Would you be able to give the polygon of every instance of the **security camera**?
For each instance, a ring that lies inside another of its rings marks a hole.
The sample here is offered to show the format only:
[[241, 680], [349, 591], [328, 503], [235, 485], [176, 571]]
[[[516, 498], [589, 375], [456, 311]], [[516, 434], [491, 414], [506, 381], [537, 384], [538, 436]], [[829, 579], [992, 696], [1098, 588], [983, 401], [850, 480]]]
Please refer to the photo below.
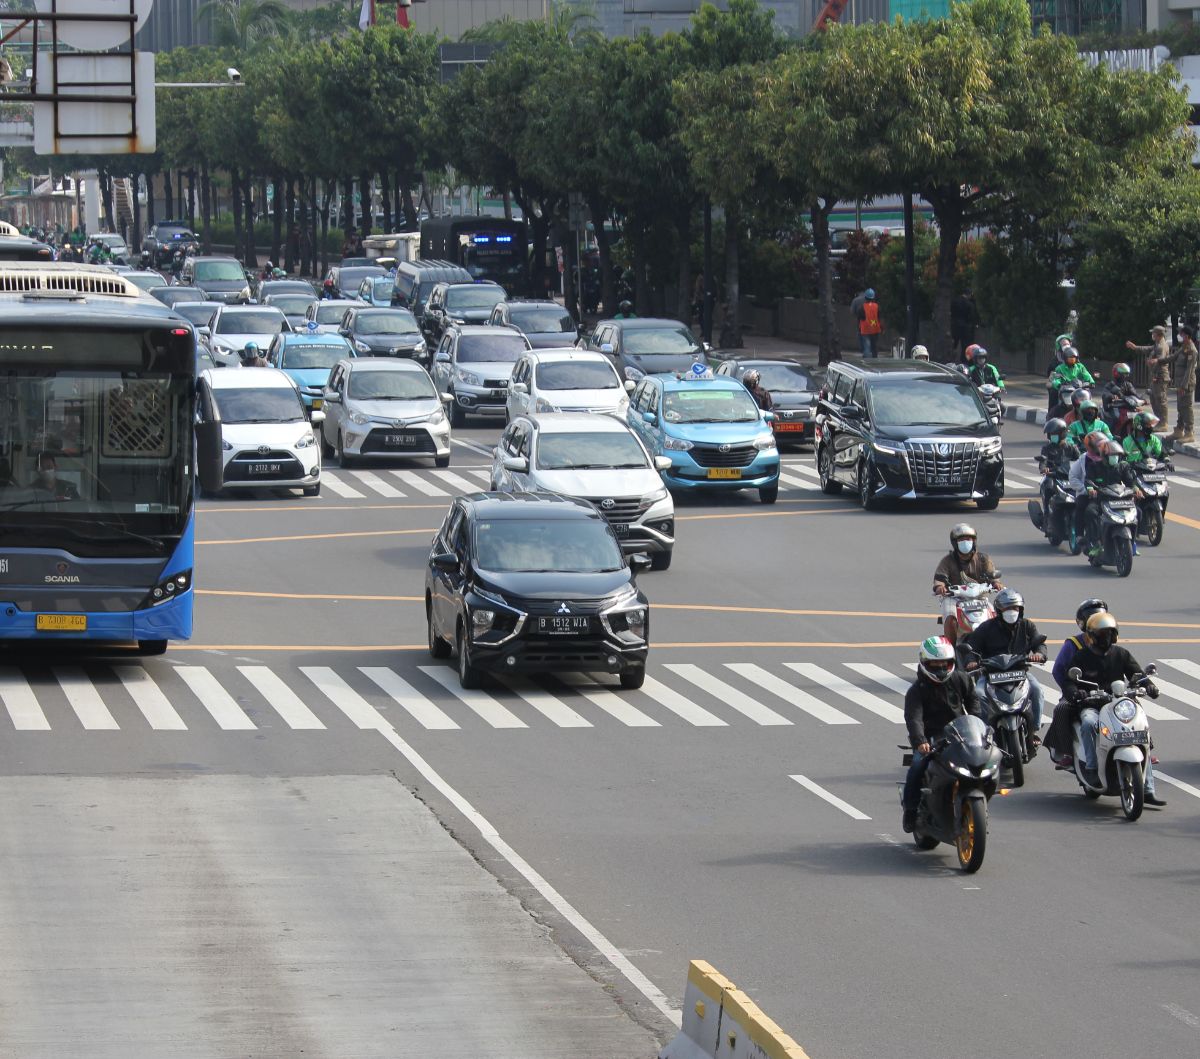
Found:
[[241, 73], [236, 69], [231, 67], [226, 69], [226, 73], [231, 82], [236, 84], [241, 82]]

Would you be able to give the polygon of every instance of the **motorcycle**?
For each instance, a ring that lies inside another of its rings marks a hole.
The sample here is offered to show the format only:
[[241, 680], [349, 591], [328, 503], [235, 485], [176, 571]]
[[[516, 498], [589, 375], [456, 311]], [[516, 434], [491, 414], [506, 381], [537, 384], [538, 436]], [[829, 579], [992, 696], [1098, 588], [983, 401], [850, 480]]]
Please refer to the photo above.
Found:
[[[982, 670], [986, 687], [984, 699], [988, 712], [988, 722], [992, 727], [1006, 767], [1012, 772], [1014, 788], [1024, 785], [1024, 767], [1033, 757], [1028, 748], [1029, 737], [1034, 734], [1030, 709], [1030, 689], [1028, 671], [1031, 661], [1027, 653], [996, 654], [978, 661], [978, 669]], [[1036, 653], [1047, 639], [1040, 635], [1031, 647]], [[968, 664], [968, 671], [973, 675], [972, 667]]]
[[[984, 860], [987, 831], [987, 802], [996, 792], [1002, 753], [994, 743], [992, 730], [978, 717], [967, 715], [954, 719], [931, 746], [929, 763], [925, 773], [913, 836], [918, 849], [931, 850], [941, 842], [955, 845], [961, 869], [970, 874], [978, 871]], [[902, 759], [905, 766], [912, 762], [912, 753], [906, 753]]]
[[1002, 397], [1004, 391], [998, 386], [988, 382], [977, 387], [988, 415], [998, 428], [1002, 428], [1005, 409]]
[[1134, 492], [1123, 483], [1097, 487], [1092, 509], [1087, 512], [1085, 532], [1091, 544], [1099, 544], [1100, 552], [1095, 556], [1089, 556], [1089, 563], [1094, 567], [1115, 566], [1118, 576], [1127, 577], [1132, 572], [1133, 556], [1133, 535], [1139, 522]]
[[[947, 592], [939, 597], [942, 609], [941, 623], [944, 629], [955, 633], [947, 637], [954, 644], [960, 638], [971, 632], [985, 621], [995, 617], [995, 611], [992, 602], [995, 590], [988, 583], [971, 583], [963, 585], [947, 585]], [[1000, 579], [1000, 571], [995, 571], [996, 580]]]
[[1057, 417], [1067, 418], [1073, 406], [1072, 399], [1077, 391], [1087, 389], [1086, 384], [1078, 380], [1070, 380], [1061, 384], [1057, 391], [1057, 400], [1048, 414], [1050, 418]]
[[1146, 400], [1139, 396], [1122, 396], [1120, 397], [1109, 397], [1105, 402], [1104, 417], [1110, 428], [1115, 439], [1122, 440], [1127, 436], [1132, 427], [1133, 416], [1145, 408]]
[[1078, 555], [1082, 545], [1075, 531], [1075, 511], [1076, 497], [1069, 489], [1067, 476], [1051, 476], [1044, 460], [1038, 456], [1039, 469], [1043, 476], [1041, 499], [1030, 499], [1027, 504], [1029, 516], [1035, 527], [1042, 531], [1051, 545], [1056, 547], [1065, 540], [1069, 542], [1071, 554]]
[[1161, 543], [1165, 526], [1165, 515], [1169, 497], [1169, 485], [1166, 472], [1175, 470], [1173, 464], [1166, 458], [1160, 459], [1147, 458], [1130, 465], [1134, 472], [1137, 490], [1141, 495], [1136, 500], [1138, 516], [1136, 534], [1145, 536], [1149, 544], [1154, 547]]
[[1099, 721], [1096, 736], [1096, 758], [1101, 786], [1091, 786], [1084, 776], [1084, 759], [1080, 719], [1073, 723], [1073, 770], [1086, 798], [1095, 799], [1105, 795], [1119, 796], [1126, 820], [1136, 821], [1144, 809], [1145, 771], [1149, 763], [1151, 741], [1147, 717], [1137, 699], [1145, 694], [1157, 698], [1157, 690], [1151, 690], [1150, 678], [1158, 671], [1152, 662], [1146, 669], [1145, 675], [1130, 683], [1120, 680], [1112, 682], [1110, 691], [1104, 691], [1095, 684], [1081, 680], [1081, 670], [1072, 667], [1068, 674], [1077, 685], [1092, 688], [1083, 699], [1085, 705], [1099, 711]]

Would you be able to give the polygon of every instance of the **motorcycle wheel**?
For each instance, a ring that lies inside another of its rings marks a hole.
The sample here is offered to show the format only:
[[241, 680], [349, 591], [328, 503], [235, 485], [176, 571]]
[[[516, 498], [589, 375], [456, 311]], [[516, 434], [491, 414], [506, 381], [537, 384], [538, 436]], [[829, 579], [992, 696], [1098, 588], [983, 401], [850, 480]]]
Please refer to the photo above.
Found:
[[1084, 543], [1082, 537], [1078, 535], [1073, 528], [1070, 530], [1069, 543], [1069, 553], [1073, 556], [1078, 556], [1082, 551]]
[[1013, 787], [1018, 788], [1024, 786], [1024, 769], [1022, 739], [1022, 731], [1007, 730], [1007, 751], [1010, 756], [1010, 768], [1013, 780]]
[[1113, 542], [1113, 548], [1117, 573], [1121, 577], [1128, 577], [1132, 570], [1133, 562], [1132, 542], [1130, 538], [1120, 537]]
[[983, 863], [986, 845], [987, 819], [986, 803], [980, 799], [969, 799], [963, 803], [959, 830], [956, 840], [956, 848], [961, 868], [968, 873], [977, 872]]
[[1141, 764], [1121, 761], [1117, 763], [1122, 809], [1127, 820], [1136, 821], [1142, 813], [1144, 806], [1144, 782]]
[[926, 851], [932, 850], [939, 844], [939, 840], [929, 835], [923, 834], [919, 832], [914, 832], [913, 836], [915, 845], [919, 850]]
[[1148, 542], [1151, 546], [1156, 547], [1160, 544], [1163, 536], [1164, 526], [1163, 515], [1160, 510], [1153, 509], [1146, 512], [1144, 531]]

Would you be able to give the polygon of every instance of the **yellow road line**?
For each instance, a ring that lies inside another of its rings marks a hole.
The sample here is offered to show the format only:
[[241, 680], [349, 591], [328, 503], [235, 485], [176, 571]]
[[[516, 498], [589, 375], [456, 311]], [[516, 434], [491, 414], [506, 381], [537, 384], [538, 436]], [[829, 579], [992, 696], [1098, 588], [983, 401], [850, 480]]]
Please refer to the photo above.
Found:
[[257, 592], [236, 590], [197, 589], [195, 594], [202, 595], [272, 599], [316, 600], [382, 602], [420, 602], [424, 600], [424, 596], [384, 595], [355, 595], [333, 594], [299, 593]]
[[1168, 512], [1165, 516], [1167, 520], [1196, 529], [1200, 529], [1200, 521], [1172, 512]]
[[235, 505], [224, 505], [220, 507], [203, 507], [197, 508], [198, 513], [253, 513], [286, 511], [315, 513], [351, 510], [359, 511], [403, 509], [416, 510], [444, 510], [448, 504], [410, 504], [402, 503], [357, 505], [353, 504], [329, 504], [296, 503], [257, 507], [243, 507]]

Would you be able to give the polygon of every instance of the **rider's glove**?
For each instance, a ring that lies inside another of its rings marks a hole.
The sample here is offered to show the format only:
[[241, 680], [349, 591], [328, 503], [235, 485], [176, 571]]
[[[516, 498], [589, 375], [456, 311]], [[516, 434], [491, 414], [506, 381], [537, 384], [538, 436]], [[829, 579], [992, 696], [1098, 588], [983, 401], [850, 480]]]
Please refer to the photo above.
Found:
[[1148, 682], [1146, 686], [1146, 693], [1153, 699], [1157, 699], [1160, 694], [1159, 688], [1152, 682]]

